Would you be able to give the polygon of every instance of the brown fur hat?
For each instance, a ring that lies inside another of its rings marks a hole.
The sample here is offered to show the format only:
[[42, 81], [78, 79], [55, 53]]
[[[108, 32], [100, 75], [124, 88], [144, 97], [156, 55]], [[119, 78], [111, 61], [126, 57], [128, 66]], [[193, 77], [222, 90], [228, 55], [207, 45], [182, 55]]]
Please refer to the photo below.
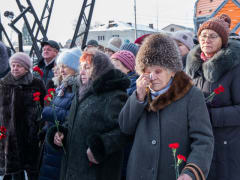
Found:
[[170, 36], [165, 33], [158, 33], [150, 35], [149, 35], [145, 40], [143, 44], [140, 48], [136, 58], [136, 65], [135, 69], [138, 74], [142, 74], [143, 73], [145, 68], [150, 66], [157, 65], [170, 70], [173, 72], [177, 72], [182, 70], [183, 67], [180, 53], [176, 43], [175, 42]]

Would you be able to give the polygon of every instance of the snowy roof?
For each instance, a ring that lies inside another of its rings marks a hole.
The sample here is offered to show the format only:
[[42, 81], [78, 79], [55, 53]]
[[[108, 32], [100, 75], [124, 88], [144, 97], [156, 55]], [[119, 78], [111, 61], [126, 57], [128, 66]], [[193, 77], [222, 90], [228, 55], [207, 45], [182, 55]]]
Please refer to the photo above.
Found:
[[165, 27], [161, 29], [165, 29], [172, 26], [176, 26], [182, 29], [188, 30], [193, 32], [195, 30], [192, 28], [180, 25], [174, 24], [170, 24]]
[[[119, 31], [134, 30], [135, 28], [135, 24], [122, 22], [120, 21], [114, 21], [108, 24], [104, 24], [89, 30], [90, 31]], [[141, 25], [137, 24], [137, 29], [138, 31], [142, 31], [157, 32], [157, 30], [155, 29], [150, 28], [150, 27], [145, 25]]]

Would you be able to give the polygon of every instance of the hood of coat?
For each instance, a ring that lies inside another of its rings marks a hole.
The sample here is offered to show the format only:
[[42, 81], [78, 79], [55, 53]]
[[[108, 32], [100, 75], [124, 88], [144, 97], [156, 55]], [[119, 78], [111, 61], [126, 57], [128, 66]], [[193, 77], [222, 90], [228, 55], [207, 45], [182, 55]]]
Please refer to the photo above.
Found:
[[167, 92], [159, 96], [152, 100], [151, 95], [149, 90], [148, 95], [148, 108], [147, 106], [148, 111], [152, 111], [156, 112], [159, 110], [163, 109], [170, 104], [180, 99], [186, 95], [193, 86], [192, 80], [191, 79], [185, 72], [181, 71], [179, 72], [177, 72], [174, 77], [171, 85]]
[[126, 91], [127, 87], [128, 89], [130, 85], [130, 81], [128, 77], [123, 73], [120, 70], [116, 69], [111, 69], [105, 73], [93, 82], [92, 87], [92, 89], [93, 93], [98, 94], [100, 94], [106, 92], [115, 90], [119, 90]]
[[229, 40], [228, 46], [225, 48], [223, 48], [216, 53], [213, 57], [206, 62], [202, 61], [200, 57], [201, 52], [200, 45], [198, 45], [192, 49], [189, 53], [188, 58], [187, 56], [186, 73], [193, 79], [200, 75], [198, 72], [202, 69], [205, 79], [210, 82], [215, 82], [219, 80], [223, 75], [232, 69], [239, 64], [240, 64], [240, 41], [233, 40]]
[[4, 78], [2, 78], [0, 82], [2, 83], [0, 84], [11, 85], [27, 85], [31, 84], [33, 80], [33, 76], [31, 72], [26, 73], [25, 75], [18, 79], [15, 79], [11, 73], [10, 71]]

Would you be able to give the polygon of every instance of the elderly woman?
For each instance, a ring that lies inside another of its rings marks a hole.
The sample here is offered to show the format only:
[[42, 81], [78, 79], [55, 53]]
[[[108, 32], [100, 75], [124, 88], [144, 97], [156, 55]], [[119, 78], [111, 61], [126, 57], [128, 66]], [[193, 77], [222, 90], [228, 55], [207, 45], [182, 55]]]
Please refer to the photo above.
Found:
[[[57, 65], [60, 69], [60, 73], [62, 78], [61, 84], [56, 88], [56, 94], [53, 100], [52, 99], [52, 104], [54, 104], [54, 111], [52, 106], [48, 106], [44, 107], [42, 115], [42, 119], [46, 124], [44, 128], [43, 127], [43, 132], [55, 125], [54, 113], [56, 113], [57, 119], [60, 125], [66, 122], [67, 116], [69, 112], [70, 107], [75, 94], [76, 87], [77, 81], [77, 76], [79, 72], [79, 59], [82, 51], [78, 48], [72, 48], [74, 49], [67, 50], [61, 53], [60, 54], [57, 59]], [[39, 180], [46, 180], [44, 179], [52, 180], [56, 180], [60, 179], [60, 174], [61, 160], [63, 155], [64, 155], [62, 151], [58, 151], [51, 148], [49, 144], [45, 143], [44, 147], [42, 163], [40, 170]]]
[[230, 31], [229, 27], [230, 27], [231, 20], [228, 16], [224, 14], [203, 23], [198, 30], [198, 37], [200, 45], [197, 46], [190, 51], [187, 60], [186, 72], [192, 77], [196, 86], [207, 96], [214, 91], [214, 89], [222, 85], [225, 90], [222, 94], [216, 95], [212, 101], [207, 103], [215, 140], [215, 148], [211, 167], [208, 179], [211, 180], [239, 180], [240, 160], [239, 151], [240, 153], [240, 117], [240, 96], [239, 92], [240, 88], [240, 41], [236, 40], [228, 40], [228, 36]]
[[126, 142], [125, 136], [121, 133], [118, 122], [118, 116], [121, 109], [127, 99], [127, 95], [126, 90], [130, 83], [126, 75], [119, 70], [115, 69], [107, 55], [99, 51], [83, 52], [83, 55], [80, 59], [80, 80], [81, 84], [78, 95], [74, 99], [71, 108], [68, 123], [68, 128], [60, 127], [60, 133], [56, 133], [56, 127], [49, 130], [48, 137], [48, 141], [56, 148], [61, 148], [62, 143], [66, 149], [66, 155], [63, 161], [61, 172], [61, 179], [84, 180], [91, 180], [95, 179], [102, 180], [120, 180], [121, 174], [121, 164], [123, 156], [123, 146]]
[[4, 179], [14, 179], [20, 180], [24, 179], [23, 174], [24, 169], [27, 173], [28, 179], [33, 180], [38, 180], [38, 141], [37, 135], [39, 128], [37, 120], [38, 117], [37, 108], [38, 103], [33, 100], [33, 93], [40, 92], [40, 103], [43, 107], [43, 98], [45, 95], [45, 88], [43, 83], [40, 79], [33, 77], [31, 71], [32, 65], [32, 61], [28, 55], [24, 53], [16, 53], [10, 57], [10, 67], [11, 71], [3, 78], [0, 81], [0, 125], [6, 127], [6, 137], [0, 140], [0, 176], [4, 176]]
[[210, 122], [203, 96], [200, 90], [192, 85], [191, 79], [182, 71], [182, 65], [181, 56], [177, 46], [173, 39], [165, 34], [153, 34], [146, 38], [138, 53], [136, 60], [136, 70], [140, 76], [137, 81], [137, 89], [128, 100], [121, 112], [119, 118], [120, 128], [124, 133], [135, 136], [127, 167], [127, 180], [155, 180], [159, 179], [168, 180], [175, 180], [174, 156], [168, 145], [177, 142], [181, 145], [177, 150], [177, 154], [184, 155], [187, 159], [186, 165], [182, 163], [179, 170], [181, 174], [178, 180], [195, 180], [199, 174], [203, 179], [207, 176], [210, 166], [213, 150], [213, 136]]

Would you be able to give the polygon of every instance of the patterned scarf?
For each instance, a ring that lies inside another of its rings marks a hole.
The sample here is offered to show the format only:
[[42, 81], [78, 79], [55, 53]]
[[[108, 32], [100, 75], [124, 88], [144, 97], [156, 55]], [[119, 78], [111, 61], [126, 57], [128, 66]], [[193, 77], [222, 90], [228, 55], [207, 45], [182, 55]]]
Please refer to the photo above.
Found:
[[64, 80], [62, 80], [61, 84], [58, 89], [59, 89], [57, 96], [61, 96], [60, 97], [64, 96], [64, 92], [66, 88], [73, 85], [76, 81], [77, 77], [76, 75], [74, 75], [66, 77]]

